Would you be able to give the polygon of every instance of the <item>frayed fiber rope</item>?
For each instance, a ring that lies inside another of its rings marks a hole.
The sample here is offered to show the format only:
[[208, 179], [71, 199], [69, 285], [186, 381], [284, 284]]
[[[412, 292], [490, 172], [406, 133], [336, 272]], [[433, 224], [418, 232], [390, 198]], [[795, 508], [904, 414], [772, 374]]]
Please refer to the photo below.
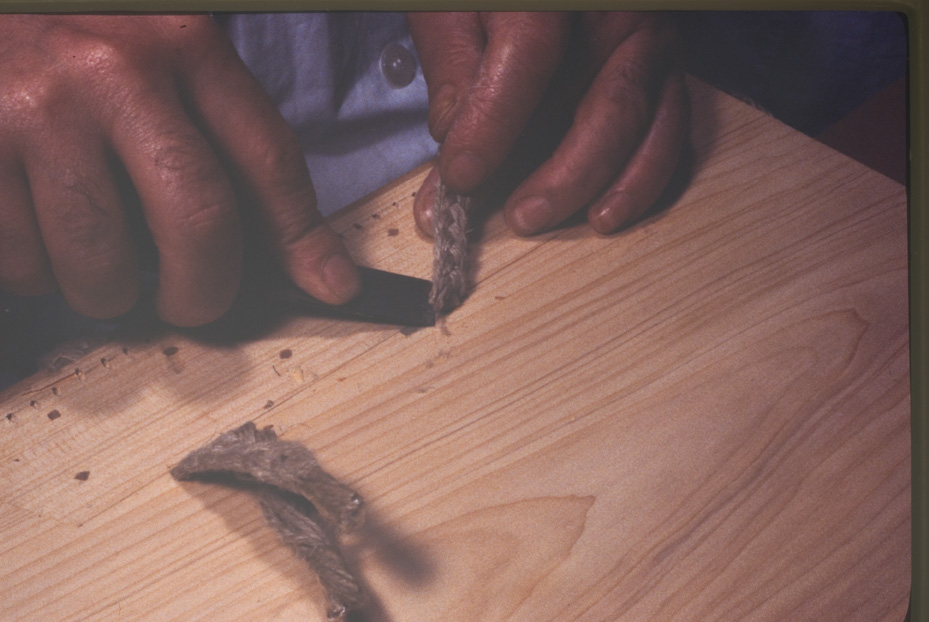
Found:
[[468, 261], [467, 218], [470, 207], [470, 199], [449, 191], [439, 178], [436, 189], [436, 199], [433, 209], [433, 287], [429, 298], [437, 314], [447, 314], [459, 306], [467, 296], [469, 288], [468, 275]]
[[322, 469], [310, 451], [298, 443], [280, 440], [270, 426], [259, 429], [251, 421], [234, 430], [223, 434], [209, 444], [192, 452], [170, 471], [176, 480], [204, 479], [217, 475], [226, 475], [248, 485], [248, 489], [258, 500], [266, 520], [288, 547], [315, 571], [326, 593], [328, 619], [343, 620], [348, 612], [360, 608], [364, 603], [364, 595], [358, 582], [346, 566], [340, 549], [338, 535], [360, 526], [363, 502], [352, 489], [342, 484]]

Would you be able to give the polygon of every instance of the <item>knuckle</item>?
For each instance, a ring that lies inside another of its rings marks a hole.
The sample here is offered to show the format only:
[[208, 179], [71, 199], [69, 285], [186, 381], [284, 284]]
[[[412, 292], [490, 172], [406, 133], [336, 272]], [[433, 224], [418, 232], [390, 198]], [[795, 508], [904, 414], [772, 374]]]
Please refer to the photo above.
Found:
[[649, 68], [646, 64], [637, 60], [629, 60], [607, 76], [604, 82], [603, 95], [604, 100], [610, 104], [613, 109], [634, 119], [633, 125], [644, 126], [649, 116], [650, 103], [648, 86], [651, 79]]
[[430, 104], [428, 114], [428, 125], [430, 133], [437, 142], [442, 142], [447, 134], [459, 109], [461, 98], [461, 90], [452, 85], [446, 85], [438, 90], [435, 95], [430, 97]]
[[120, 236], [121, 232], [120, 226], [112, 219], [99, 214], [94, 209], [76, 210], [71, 211], [68, 224], [65, 230], [66, 246], [55, 251], [55, 271], [87, 283], [106, 282], [114, 275], [124, 272], [127, 268], [129, 259], [124, 241]]
[[62, 190], [64, 199], [56, 207], [56, 227], [60, 227], [66, 238], [74, 248], [85, 249], [88, 254], [98, 254], [109, 245], [116, 232], [117, 226], [113, 214], [103, 207], [102, 193], [96, 183], [72, 170], [66, 170], [58, 176], [57, 182]]
[[80, 251], [81, 258], [85, 261], [94, 257], [104, 254], [113, 229], [107, 219], [99, 217], [95, 209], [79, 209], [71, 208], [62, 215], [62, 228], [70, 247]]
[[[173, 186], [185, 178], [191, 176], [199, 178], [204, 174], [208, 174], [208, 179], [213, 176], [204, 164], [203, 155], [203, 150], [199, 144], [200, 138], [192, 128], [159, 126], [157, 130], [158, 134], [150, 143], [149, 150], [149, 158], [162, 183]], [[147, 131], [152, 132], [156, 129], [148, 127]]]
[[129, 59], [123, 48], [108, 40], [97, 37], [85, 36], [80, 38], [72, 37], [73, 41], [69, 46], [69, 53], [63, 55], [66, 62], [66, 70], [72, 79], [99, 81], [108, 80], [113, 76], [123, 75], [129, 63]]
[[[220, 213], [234, 203], [231, 187], [223, 169], [202, 143], [202, 138], [191, 131], [178, 130], [172, 133], [164, 133], [152, 150], [150, 156], [160, 193], [173, 199], [190, 215], [183, 217], [190, 220], [186, 224], [210, 223], [214, 214]], [[191, 210], [189, 206], [198, 206]]]
[[176, 225], [180, 233], [188, 239], [199, 240], [216, 240], [228, 235], [234, 225], [235, 221], [230, 197], [221, 192], [212, 195], [207, 192], [198, 194], [197, 200], [189, 201], [177, 221]]
[[319, 235], [324, 229], [322, 219], [310, 216], [301, 218], [293, 218], [290, 222], [286, 223], [281, 226], [277, 236], [279, 248], [286, 254], [298, 253], [306, 249], [304, 245], [310, 240]]
[[49, 125], [54, 118], [61, 98], [60, 90], [54, 82], [46, 79], [42, 72], [37, 74], [9, 77], [0, 95], [0, 117], [6, 132], [29, 134]]
[[296, 139], [288, 136], [283, 138], [266, 137], [266, 142], [259, 146], [262, 181], [266, 187], [273, 188], [275, 192], [290, 197], [304, 198], [315, 203], [315, 198], [302, 149]]
[[229, 235], [235, 225], [235, 197], [229, 180], [223, 168], [208, 149], [203, 140], [192, 127], [161, 131], [156, 142], [148, 147], [152, 178], [145, 185], [150, 189], [142, 201], [161, 212], [158, 220], [171, 219], [164, 224], [174, 229], [178, 242], [215, 240]]
[[469, 97], [468, 103], [477, 124], [493, 127], [495, 131], [501, 130], [506, 134], [508, 129], [511, 133], [516, 131], [509, 114], [509, 109], [506, 105], [507, 101], [501, 101], [500, 89], [495, 86], [489, 86], [485, 88], [473, 89]]
[[[69, 33], [42, 57], [21, 54], [5, 60], [3, 71], [4, 88], [0, 92], [0, 117], [4, 126], [26, 133], [34, 133], [44, 128], [61, 125], [63, 119], [73, 119], [75, 115], [91, 111], [88, 101], [95, 107], [107, 104], [119, 90], [125, 90], [121, 76], [125, 76], [130, 61], [120, 49], [104, 40], [87, 36], [79, 37]], [[90, 95], [95, 100], [87, 100]]]

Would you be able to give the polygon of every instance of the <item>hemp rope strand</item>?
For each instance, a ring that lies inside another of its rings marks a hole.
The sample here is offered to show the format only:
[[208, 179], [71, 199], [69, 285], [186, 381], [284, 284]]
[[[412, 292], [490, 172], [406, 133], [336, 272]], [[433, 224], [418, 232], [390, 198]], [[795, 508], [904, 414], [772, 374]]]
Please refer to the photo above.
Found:
[[470, 199], [449, 191], [440, 178], [436, 186], [436, 199], [433, 209], [433, 286], [430, 296], [430, 300], [436, 313], [443, 314], [449, 313], [460, 305], [466, 297], [469, 289], [468, 272], [467, 214], [470, 209]]
[[338, 545], [338, 540], [330, 525], [313, 513], [303, 511], [299, 504], [289, 501], [285, 495], [277, 494], [266, 487], [259, 490], [257, 495], [264, 516], [269, 526], [276, 531], [282, 542], [315, 571], [326, 594], [327, 602], [326, 613], [329, 620], [343, 620], [348, 612], [359, 608], [365, 603], [365, 597], [358, 581], [347, 567]]
[[280, 440], [270, 426], [259, 430], [252, 421], [223, 434], [205, 446], [193, 451], [170, 471], [176, 480], [191, 480], [219, 474], [230, 475], [239, 481], [250, 485], [249, 490], [258, 500], [266, 520], [287, 546], [316, 572], [327, 597], [327, 615], [330, 620], [343, 619], [349, 612], [364, 605], [364, 595], [358, 581], [347, 568], [339, 548], [338, 533], [357, 528], [361, 521], [363, 501], [355, 492], [324, 471], [309, 450], [296, 442]]

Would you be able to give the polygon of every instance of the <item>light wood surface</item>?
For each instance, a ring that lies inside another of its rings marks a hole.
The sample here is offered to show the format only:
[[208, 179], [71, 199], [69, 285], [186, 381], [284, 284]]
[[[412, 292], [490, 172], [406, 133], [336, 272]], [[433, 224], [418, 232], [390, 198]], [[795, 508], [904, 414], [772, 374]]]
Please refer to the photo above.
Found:
[[[368, 621], [832, 621], [901, 621], [907, 609], [910, 559], [910, 494], [906, 220], [904, 187], [700, 83], [692, 80], [694, 165], [691, 182], [674, 205], [617, 236], [597, 236], [583, 224], [528, 240], [513, 237], [496, 214], [487, 220], [477, 254], [477, 289], [442, 327], [417, 330], [294, 317], [239, 344], [217, 343], [169, 330], [104, 346], [64, 370], [34, 377], [0, 395], [0, 621], [175, 620], [269, 621], [324, 620], [321, 592], [312, 575], [267, 529], [255, 503], [238, 490], [172, 480], [167, 470], [189, 451], [249, 419], [309, 446], [327, 469], [363, 494], [369, 508], [368, 526], [351, 552], [373, 598]], [[429, 278], [431, 246], [415, 232], [409, 208], [424, 168], [338, 215], [333, 221], [363, 265]]]

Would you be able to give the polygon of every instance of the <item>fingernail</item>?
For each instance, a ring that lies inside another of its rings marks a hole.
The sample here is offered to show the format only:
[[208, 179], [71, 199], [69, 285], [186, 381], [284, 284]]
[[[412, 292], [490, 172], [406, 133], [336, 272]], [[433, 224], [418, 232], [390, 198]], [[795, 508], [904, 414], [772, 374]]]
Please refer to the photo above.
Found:
[[433, 236], [433, 210], [431, 206], [425, 206], [417, 215], [418, 217], [417, 222], [420, 229], [423, 233], [431, 237]]
[[592, 226], [598, 233], [605, 234], [611, 233], [618, 225], [616, 211], [610, 203], [599, 207], [591, 212], [591, 217], [588, 219]]
[[545, 198], [538, 196], [531, 196], [521, 200], [512, 210], [511, 225], [517, 234], [527, 235], [539, 232], [551, 226], [554, 214], [551, 204]]
[[341, 253], [335, 253], [326, 260], [323, 267], [323, 281], [336, 299], [341, 302], [346, 302], [355, 296], [360, 288], [360, 279], [357, 269], [351, 260], [345, 255]]
[[465, 152], [454, 156], [446, 168], [443, 178], [459, 192], [466, 192], [473, 189], [484, 180], [487, 170], [487, 166], [483, 159], [474, 154]]
[[629, 216], [631, 208], [627, 195], [621, 192], [617, 192], [603, 198], [600, 205], [594, 207], [590, 213], [589, 221], [594, 229], [599, 233], [604, 234], [608, 234], [612, 233], [620, 227]]

